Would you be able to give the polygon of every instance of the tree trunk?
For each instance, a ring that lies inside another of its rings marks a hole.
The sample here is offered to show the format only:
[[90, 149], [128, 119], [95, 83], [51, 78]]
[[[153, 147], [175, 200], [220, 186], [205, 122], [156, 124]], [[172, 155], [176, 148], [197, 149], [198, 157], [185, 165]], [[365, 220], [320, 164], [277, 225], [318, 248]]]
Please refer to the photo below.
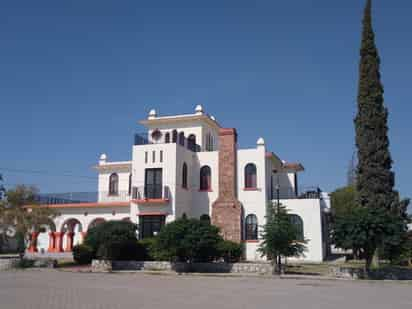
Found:
[[365, 266], [365, 272], [368, 274], [370, 272], [371, 264], [372, 266], [373, 255], [366, 253], [365, 254], [365, 261], [366, 259]]
[[282, 273], [282, 267], [281, 256], [278, 256], [277, 259], [278, 260], [277, 265], [277, 271], [278, 275], [281, 275]]
[[371, 265], [376, 268], [377, 267], [379, 267], [379, 250], [377, 249], [375, 249], [372, 259], [372, 261]]

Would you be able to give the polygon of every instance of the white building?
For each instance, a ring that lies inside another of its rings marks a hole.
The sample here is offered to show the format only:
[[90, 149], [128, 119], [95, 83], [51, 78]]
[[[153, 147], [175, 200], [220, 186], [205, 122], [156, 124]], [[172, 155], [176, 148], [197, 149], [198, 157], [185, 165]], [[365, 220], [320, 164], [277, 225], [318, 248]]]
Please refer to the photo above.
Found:
[[302, 192], [298, 186], [298, 174], [305, 169], [298, 163], [286, 163], [266, 148], [263, 138], [257, 140], [256, 147], [245, 149], [237, 149], [237, 134], [235, 129], [222, 128], [215, 118], [204, 113], [202, 106], [198, 105], [193, 114], [169, 116], [158, 116], [155, 110], [150, 111], [148, 118], [140, 122], [148, 131], [143, 135], [136, 135], [131, 161], [110, 161], [106, 154], [102, 154], [96, 168], [98, 172], [98, 201], [93, 203], [59, 203], [44, 205], [57, 209], [59, 216], [49, 225], [47, 233], [34, 234], [30, 251], [47, 250], [54, 252], [70, 251], [75, 243], [81, 242], [84, 235], [91, 226], [106, 220], [131, 220], [139, 225], [139, 238], [154, 236], [166, 222], [170, 222], [184, 215], [196, 218], [207, 215], [215, 225], [219, 226], [223, 236], [227, 239], [245, 243], [247, 260], [262, 259], [257, 249], [261, 241], [260, 237], [261, 227], [265, 222], [265, 217], [268, 205], [273, 205], [277, 199], [289, 209], [295, 223], [299, 225], [302, 233], [301, 237], [308, 240], [304, 261], [321, 262], [327, 253], [327, 248], [324, 219], [329, 207], [327, 197], [318, 189]]

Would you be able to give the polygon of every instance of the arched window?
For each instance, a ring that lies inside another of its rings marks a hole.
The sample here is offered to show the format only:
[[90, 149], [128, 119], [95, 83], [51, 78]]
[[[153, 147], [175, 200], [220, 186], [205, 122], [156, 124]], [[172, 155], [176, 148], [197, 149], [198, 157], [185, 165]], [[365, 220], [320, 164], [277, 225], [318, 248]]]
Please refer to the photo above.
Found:
[[186, 189], [187, 189], [188, 185], [187, 181], [188, 173], [187, 164], [185, 163], [183, 163], [182, 172], [182, 187]]
[[193, 134], [189, 135], [189, 136], [187, 140], [187, 148], [192, 151], [195, 152], [196, 150], [196, 136]]
[[177, 139], [178, 135], [177, 130], [173, 130], [172, 133], [172, 143], [176, 143], [177, 141]]
[[211, 190], [211, 170], [209, 166], [203, 166], [200, 170], [200, 190], [205, 190], [203, 191], [210, 190]]
[[303, 221], [301, 217], [297, 215], [293, 214], [290, 214], [289, 217], [292, 224], [295, 225], [297, 234], [296, 240], [299, 241], [303, 241], [304, 239], [304, 234]]
[[184, 141], [185, 139], [184, 132], [180, 132], [179, 135], [179, 144], [183, 146], [184, 146], [185, 142]]
[[129, 177], [128, 191], [128, 195], [131, 195], [132, 187], [132, 175], [130, 172]]
[[118, 187], [119, 179], [117, 174], [115, 173], [114, 173], [110, 175], [109, 180], [109, 195], [117, 195], [118, 193]]
[[256, 173], [257, 175], [256, 166], [256, 165], [252, 163], [250, 163], [245, 166], [245, 188], [257, 188]]
[[257, 240], [258, 238], [258, 223], [256, 215], [252, 214], [251, 214], [247, 216], [245, 220], [245, 239], [248, 240]]
[[170, 143], [170, 134], [168, 131], [165, 135], [165, 143]]

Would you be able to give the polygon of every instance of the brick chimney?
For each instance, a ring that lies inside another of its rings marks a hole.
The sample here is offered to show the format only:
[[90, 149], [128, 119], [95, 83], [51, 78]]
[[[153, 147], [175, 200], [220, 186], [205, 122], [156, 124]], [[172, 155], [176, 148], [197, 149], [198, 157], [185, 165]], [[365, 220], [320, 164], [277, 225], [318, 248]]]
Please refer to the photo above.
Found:
[[235, 129], [231, 128], [222, 128], [219, 132], [219, 194], [217, 199], [212, 206], [212, 223], [220, 228], [222, 236], [226, 239], [237, 242], [241, 242], [241, 224], [242, 208], [240, 203], [237, 198], [237, 134]]

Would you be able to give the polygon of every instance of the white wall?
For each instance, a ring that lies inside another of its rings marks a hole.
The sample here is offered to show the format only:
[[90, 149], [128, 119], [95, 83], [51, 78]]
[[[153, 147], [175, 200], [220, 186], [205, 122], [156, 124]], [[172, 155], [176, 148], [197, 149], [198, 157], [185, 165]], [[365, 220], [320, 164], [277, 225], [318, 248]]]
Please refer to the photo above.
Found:
[[[261, 231], [261, 227], [265, 222], [267, 200], [266, 199], [266, 173], [265, 146], [259, 146], [254, 149], [242, 149], [237, 151], [237, 187], [238, 189], [237, 196], [243, 207], [245, 219], [248, 214], [254, 214], [257, 216], [259, 228], [259, 235]], [[244, 171], [245, 167], [248, 163], [252, 163], [256, 165], [257, 173], [257, 190], [254, 191], [244, 190], [245, 184], [245, 178]]]
[[290, 214], [295, 214], [300, 216], [303, 220], [304, 238], [309, 241], [306, 245], [308, 249], [303, 259], [306, 261], [317, 262], [323, 261], [324, 255], [323, 247], [322, 242], [322, 232], [321, 209], [320, 199], [290, 199], [288, 200], [281, 200], [281, 204], [286, 206]]
[[[119, 167], [114, 164], [112, 165], [108, 164], [99, 170], [98, 179], [98, 202], [110, 202], [125, 201], [129, 200], [129, 193], [128, 195], [129, 187], [129, 176], [131, 171], [131, 167]], [[118, 196], [109, 196], [109, 178], [112, 173], [117, 173], [119, 178], [119, 186], [118, 188], [119, 192]]]
[[[217, 150], [212, 152], [199, 152], [194, 156], [192, 166], [191, 180], [192, 202], [192, 209], [191, 216], [197, 218], [204, 214], [209, 214], [211, 217], [211, 207], [213, 203], [218, 197], [218, 181], [219, 177], [218, 164], [218, 154]], [[208, 165], [211, 169], [211, 184], [212, 190], [209, 192], [199, 192], [200, 184], [200, 168], [205, 165]]]
[[[89, 225], [94, 219], [98, 218], [102, 218], [107, 221], [114, 220], [121, 220], [130, 217], [130, 207], [126, 206], [115, 206], [111, 207], [93, 207], [71, 208], [60, 208], [56, 210], [60, 215], [54, 219], [57, 231], [61, 231], [64, 224], [67, 220], [72, 219], [77, 219], [81, 224], [81, 231], [87, 231]], [[131, 220], [134, 222], [136, 220]]]
[[[145, 183], [145, 169], [150, 168], [162, 168], [162, 178], [163, 185], [168, 187], [170, 194], [170, 200], [168, 204], [137, 204], [132, 203], [131, 208], [131, 216], [136, 217], [139, 213], [146, 212], [157, 212], [168, 213], [167, 222], [173, 219], [175, 215], [176, 175], [176, 164], [177, 160], [176, 156], [178, 147], [182, 148], [182, 146], [172, 143], [167, 144], [157, 144], [139, 145], [133, 147], [132, 172], [132, 187], [144, 187]], [[160, 152], [163, 151], [163, 159], [160, 163]], [[148, 162], [145, 161], [146, 151], [148, 155]], [[155, 161], [153, 161], [153, 152], [155, 152]]]

